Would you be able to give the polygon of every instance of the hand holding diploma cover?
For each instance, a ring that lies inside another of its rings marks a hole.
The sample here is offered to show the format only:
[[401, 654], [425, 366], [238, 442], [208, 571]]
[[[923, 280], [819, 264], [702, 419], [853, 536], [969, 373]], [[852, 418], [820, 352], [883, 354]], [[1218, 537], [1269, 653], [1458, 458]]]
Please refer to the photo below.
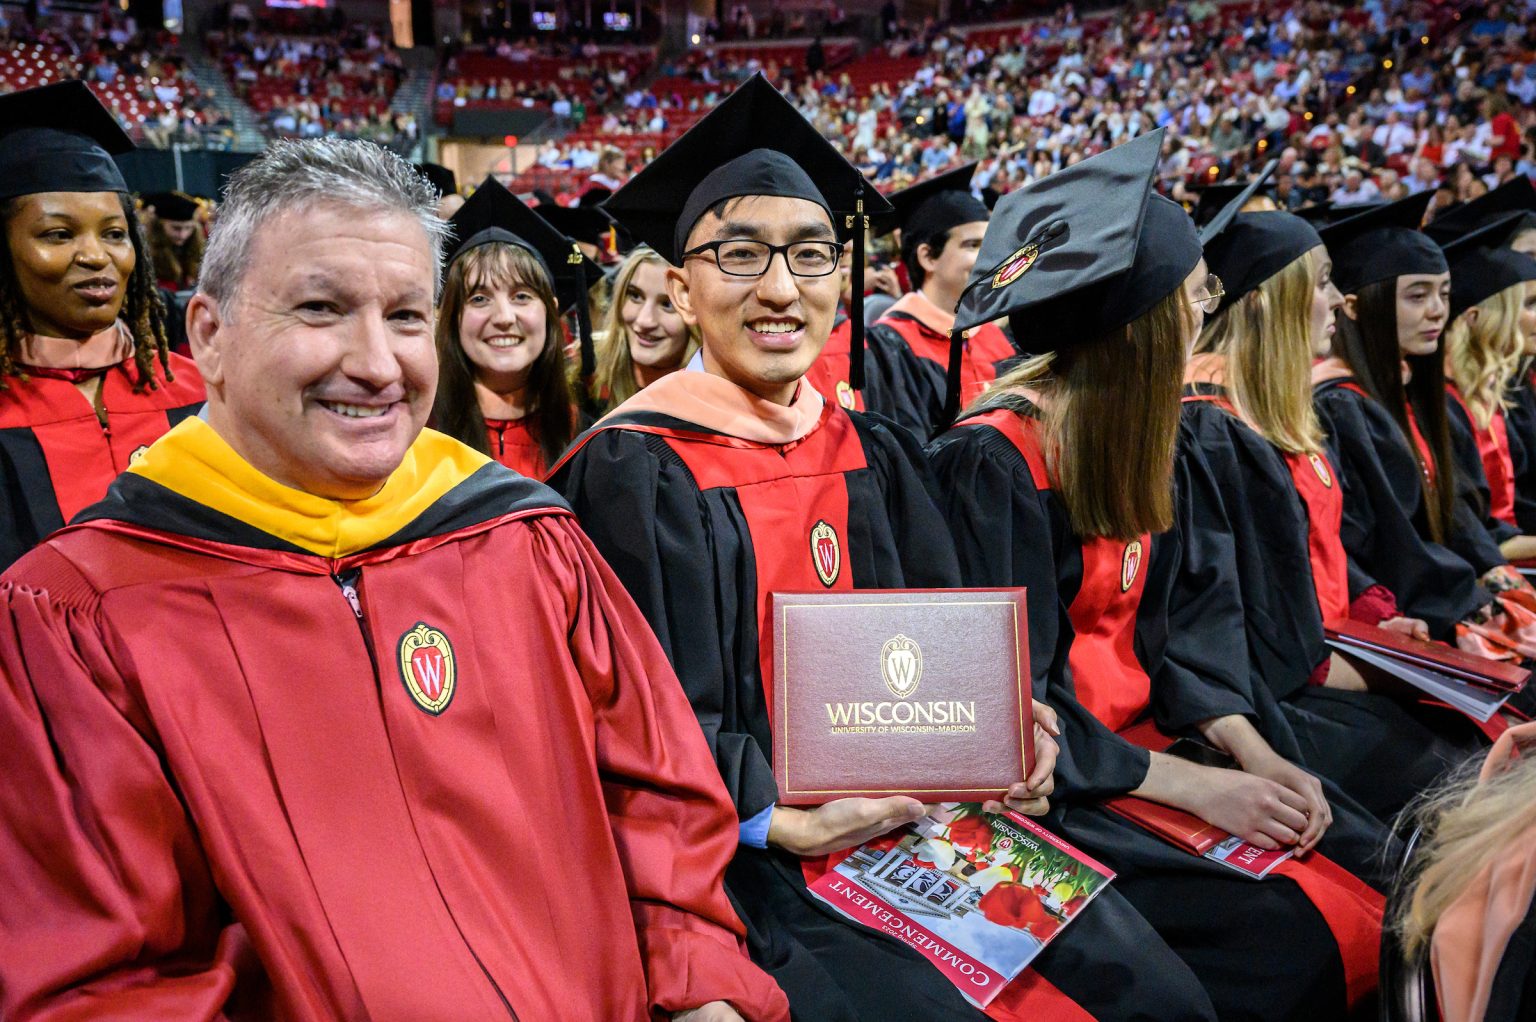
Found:
[[855, 795], [876, 798], [905, 795], [927, 802], [999, 799], [1014, 785], [1024, 781], [1034, 765], [1033, 722], [1029, 692], [1027, 617], [1023, 589], [987, 590], [866, 590], [844, 593], [773, 593], [774, 672], [769, 694], [774, 726], [774, 765], [782, 805], [815, 805]]

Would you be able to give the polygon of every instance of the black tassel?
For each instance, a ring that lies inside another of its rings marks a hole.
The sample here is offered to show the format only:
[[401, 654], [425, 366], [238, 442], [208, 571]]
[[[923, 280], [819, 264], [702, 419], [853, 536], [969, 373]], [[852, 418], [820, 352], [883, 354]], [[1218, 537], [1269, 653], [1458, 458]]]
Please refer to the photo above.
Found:
[[[866, 222], [863, 211], [863, 200], [860, 196], [856, 201], [856, 215], [854, 219], [850, 296], [848, 313], [850, 320], [850, 386], [855, 391], [862, 391], [865, 385], [865, 352], [863, 307], [864, 287]], [[862, 196], [862, 184], [858, 191]]]
[[949, 359], [947, 370], [946, 398], [939, 433], [953, 424], [959, 413], [961, 382], [961, 371], [964, 348], [964, 332], [958, 329], [951, 332]]

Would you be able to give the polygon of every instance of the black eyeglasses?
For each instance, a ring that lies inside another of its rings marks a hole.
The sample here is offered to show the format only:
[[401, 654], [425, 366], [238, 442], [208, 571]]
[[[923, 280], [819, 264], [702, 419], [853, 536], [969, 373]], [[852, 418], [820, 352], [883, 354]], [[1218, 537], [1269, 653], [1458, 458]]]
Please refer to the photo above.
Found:
[[711, 252], [718, 268], [727, 275], [756, 278], [766, 272], [774, 256], [781, 253], [791, 274], [800, 277], [824, 277], [836, 271], [842, 254], [842, 245], [828, 241], [801, 241], [783, 245], [775, 245], [751, 239], [729, 239], [705, 243], [683, 253], [684, 259]]

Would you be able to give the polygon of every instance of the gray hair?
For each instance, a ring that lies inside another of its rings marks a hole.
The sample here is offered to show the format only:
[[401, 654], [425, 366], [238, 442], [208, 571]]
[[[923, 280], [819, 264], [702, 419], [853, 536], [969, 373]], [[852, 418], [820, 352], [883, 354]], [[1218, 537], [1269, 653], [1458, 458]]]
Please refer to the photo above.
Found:
[[434, 189], [408, 162], [366, 140], [320, 139], [274, 141], [264, 153], [232, 175], [208, 239], [197, 287], [225, 311], [241, 286], [258, 230], [276, 215], [307, 210], [317, 206], [341, 206], [363, 215], [402, 214], [416, 219], [431, 245], [434, 270], [434, 294], [440, 286], [442, 254], [451, 232], [448, 224], [436, 215], [437, 197]]

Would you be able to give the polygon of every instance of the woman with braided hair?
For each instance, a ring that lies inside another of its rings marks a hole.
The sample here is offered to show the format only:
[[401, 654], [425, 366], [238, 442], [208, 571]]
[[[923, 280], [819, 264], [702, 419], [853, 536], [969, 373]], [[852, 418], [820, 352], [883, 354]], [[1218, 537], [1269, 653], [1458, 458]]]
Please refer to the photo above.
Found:
[[110, 482], [145, 448], [203, 403], [203, 387], [193, 363], [169, 351], [165, 317], [144, 232], [111, 153], [129, 151], [133, 144], [83, 83], [67, 82], [0, 97], [0, 389], [0, 569], [104, 495]]

